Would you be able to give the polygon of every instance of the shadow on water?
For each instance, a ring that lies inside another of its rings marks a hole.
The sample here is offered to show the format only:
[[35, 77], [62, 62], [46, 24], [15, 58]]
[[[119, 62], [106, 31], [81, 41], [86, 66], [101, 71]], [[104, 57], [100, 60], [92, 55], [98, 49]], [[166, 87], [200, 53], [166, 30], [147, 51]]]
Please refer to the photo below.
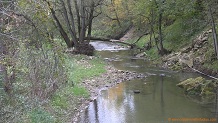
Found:
[[[114, 87], [107, 90], [102, 91], [97, 99], [90, 103], [88, 108], [81, 116], [80, 123], [165, 123], [169, 122], [170, 118], [213, 118], [216, 116], [211, 112], [214, 108], [214, 104], [199, 104], [188, 99], [184, 94], [183, 90], [177, 87], [176, 84], [183, 80], [192, 77], [196, 77], [200, 75], [193, 73], [182, 73], [170, 71], [156, 67], [151, 65], [148, 60], [144, 59], [135, 59], [132, 52], [127, 50], [117, 51], [118, 52], [101, 51], [96, 54], [110, 61], [116, 68], [123, 70], [127, 70], [134, 71], [141, 73], [145, 73], [151, 75], [144, 79], [137, 79], [121, 83]], [[135, 94], [133, 90], [140, 90], [140, 94]], [[195, 123], [202, 122], [200, 121], [195, 121]]]

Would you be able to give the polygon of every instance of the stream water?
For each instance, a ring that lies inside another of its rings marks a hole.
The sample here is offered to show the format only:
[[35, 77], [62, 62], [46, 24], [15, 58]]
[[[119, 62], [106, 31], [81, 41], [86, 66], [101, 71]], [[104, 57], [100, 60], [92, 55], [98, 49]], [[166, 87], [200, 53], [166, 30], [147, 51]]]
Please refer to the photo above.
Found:
[[[173, 122], [173, 120], [189, 120], [189, 123], [198, 123], [203, 121], [201, 120], [207, 120], [215, 117], [214, 110], [214, 104], [203, 104], [197, 103], [195, 99], [186, 97], [183, 90], [177, 87], [176, 84], [188, 78], [200, 76], [199, 74], [188, 72], [175, 72], [163, 69], [150, 64], [150, 61], [145, 59], [138, 59], [134, 57], [134, 51], [126, 50], [123, 47], [122, 50], [114, 50], [117, 48], [112, 44], [100, 42], [92, 42], [92, 45], [98, 50], [97, 55], [99, 55], [112, 63], [117, 69], [134, 71], [150, 75], [146, 79], [137, 79], [121, 83], [114, 87], [107, 90], [101, 91], [98, 98], [92, 102], [90, 102], [89, 106], [85, 112], [81, 116], [80, 123], [164, 123]], [[141, 92], [139, 94], [135, 94], [132, 90], [138, 90]], [[203, 118], [201, 119], [194, 119], [195, 118]], [[182, 119], [175, 119], [180, 118]]]

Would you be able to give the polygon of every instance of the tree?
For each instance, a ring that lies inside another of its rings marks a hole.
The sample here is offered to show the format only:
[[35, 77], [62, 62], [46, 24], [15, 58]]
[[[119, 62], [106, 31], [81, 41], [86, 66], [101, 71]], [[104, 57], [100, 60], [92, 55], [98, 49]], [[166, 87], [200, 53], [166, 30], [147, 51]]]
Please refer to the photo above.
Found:
[[[52, 33], [54, 33], [51, 19], [48, 15], [48, 10], [42, 7], [40, 1], [35, 1], [31, 2], [24, 0], [16, 1], [13, 0], [9, 1], [0, 1], [0, 14], [1, 18], [0, 35], [1, 36], [0, 41], [0, 79], [3, 80], [3, 87], [6, 93], [10, 95], [14, 91], [12, 86], [15, 82], [18, 83], [20, 82], [17, 78], [25, 80], [20, 83], [25, 82], [32, 86], [32, 92], [34, 92], [30, 94], [35, 94], [39, 96], [46, 97], [51, 89], [52, 86], [57, 84], [58, 75], [61, 74], [56, 72], [58, 68], [61, 71], [58, 58], [60, 57], [58, 47], [54, 42], [53, 38]], [[26, 68], [25, 72], [22, 71]], [[34, 10], [29, 8], [35, 8]], [[46, 69], [48, 68], [53, 68], [52, 69]], [[53, 53], [55, 55], [50, 55]], [[45, 85], [47, 86], [45, 89]]]
[[218, 43], [217, 40], [218, 42], [217, 38], [217, 34], [215, 22], [213, 14], [213, 9], [211, 8], [213, 8], [211, 4], [213, 4], [209, 2], [208, 4], [208, 8], [210, 17], [210, 21], [212, 29], [213, 38], [215, 51], [216, 57], [218, 60]]
[[[153, 0], [151, 1], [146, 1], [148, 2], [143, 1], [139, 1], [136, 5], [139, 7], [136, 12], [137, 12], [137, 15], [135, 16], [139, 16], [141, 21], [141, 17], [142, 18], [144, 19], [142, 20], [146, 26], [150, 27], [150, 38], [149, 47], [151, 47], [151, 43], [152, 35], [154, 35], [154, 37], [157, 49], [158, 49], [158, 53], [161, 55], [167, 54], [169, 52], [164, 48], [163, 41], [164, 40], [163, 33], [163, 21], [165, 9], [165, 0]], [[158, 33], [158, 37], [159, 38], [155, 37], [155, 31], [159, 32]], [[142, 26], [140, 21], [140, 23], [139, 28], [143, 27]], [[147, 30], [149, 30], [149, 28], [144, 28]]]
[[[44, 0], [42, 1], [46, 2], [54, 20], [55, 24], [59, 30], [61, 36], [64, 40], [68, 47], [72, 47], [74, 46], [78, 51], [80, 44], [88, 43], [83, 41], [87, 39], [90, 40], [92, 27], [92, 20], [99, 15], [100, 12], [97, 12], [97, 8], [101, 5], [103, 0], [74, 0], [72, 3], [72, 0], [59, 0], [59, 2], [53, 2], [48, 0]], [[61, 13], [63, 13], [63, 17], [62, 19]], [[77, 23], [75, 23], [75, 20], [77, 20]], [[75, 6], [75, 11], [74, 9]], [[76, 27], [77, 24], [77, 29]]]
[[160, 55], [164, 55], [167, 54], [168, 51], [164, 48], [163, 43], [163, 37], [162, 26], [162, 22], [164, 9], [163, 4], [164, 6], [165, 0], [161, 0], [159, 3], [155, 0], [155, 3], [158, 10], [158, 27], [159, 39], [159, 43], [160, 47], [159, 52]]
[[[7, 94], [11, 95], [12, 91], [12, 85], [15, 79], [15, 72], [13, 60], [12, 60], [15, 54], [15, 50], [16, 46], [15, 47], [17, 37], [15, 37], [14, 32], [19, 31], [20, 30], [13, 30], [19, 25], [19, 21], [16, 15], [13, 13], [15, 9], [15, 6], [14, 1], [3, 1], [1, 2], [0, 3], [0, 15], [1, 19], [0, 20], [1, 24], [0, 29], [0, 37], [1, 35], [0, 44], [0, 73], [4, 90]], [[10, 48], [10, 53], [9, 51]]]

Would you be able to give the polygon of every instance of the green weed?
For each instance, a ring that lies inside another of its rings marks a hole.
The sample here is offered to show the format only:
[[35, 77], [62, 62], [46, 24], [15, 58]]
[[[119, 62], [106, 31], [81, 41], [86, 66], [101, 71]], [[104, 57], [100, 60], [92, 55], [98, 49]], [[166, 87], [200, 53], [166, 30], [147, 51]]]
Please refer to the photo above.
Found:
[[53, 97], [52, 101], [52, 105], [56, 107], [59, 107], [65, 109], [68, 107], [67, 99], [66, 95], [62, 93], [63, 94], [60, 93], [58, 94], [57, 94]]
[[87, 90], [83, 87], [79, 87], [75, 86], [76, 87], [71, 88], [72, 93], [77, 96], [89, 97], [89, 94]]
[[54, 117], [49, 114], [49, 113], [42, 109], [38, 108], [39, 109], [35, 109], [30, 112], [29, 116], [31, 120], [31, 123], [54, 123], [55, 121]]

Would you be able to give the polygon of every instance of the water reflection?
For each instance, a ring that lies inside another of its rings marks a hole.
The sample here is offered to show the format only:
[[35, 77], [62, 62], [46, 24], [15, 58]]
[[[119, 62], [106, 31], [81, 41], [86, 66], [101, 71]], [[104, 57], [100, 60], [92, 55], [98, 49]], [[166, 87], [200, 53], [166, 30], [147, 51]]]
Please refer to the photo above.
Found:
[[215, 109], [215, 113], [217, 121], [218, 123], [218, 87], [216, 87], [216, 96]]
[[[100, 55], [105, 58], [105, 57], [110, 58], [114, 57], [122, 60], [111, 61], [117, 69], [136, 71], [142, 73], [150, 73], [149, 77], [145, 79], [138, 79], [121, 83], [115, 87], [111, 88], [112, 89], [102, 91], [101, 94], [95, 101], [91, 102], [89, 107], [86, 112], [82, 115], [80, 123], [167, 123], [169, 118], [214, 118], [215, 114], [210, 112], [214, 109], [214, 105], [206, 105], [198, 104], [185, 97], [182, 89], [175, 87], [177, 83], [187, 78], [200, 76], [194, 73], [180, 73], [169, 71], [150, 65], [148, 60], [142, 59], [131, 59], [132, 53], [128, 51], [121, 51], [112, 53], [108, 51], [102, 51], [97, 55]], [[135, 94], [133, 90], [140, 90], [140, 94]], [[141, 66], [139, 67], [132, 67], [134, 66]]]
[[[103, 123], [167, 123], [169, 118], [210, 118], [215, 117], [210, 111], [208, 107], [204, 107], [191, 101], [183, 96], [183, 92], [176, 87], [170, 87], [174, 83], [175, 79], [170, 78], [166, 77], [161, 78], [158, 74], [157, 76], [152, 76], [145, 80], [140, 80], [128, 81], [120, 84], [115, 87], [108, 90], [102, 91], [100, 96], [95, 101], [91, 103], [87, 111], [88, 112], [84, 117], [83, 121], [80, 123], [98, 123], [96, 122]], [[142, 92], [139, 94], [134, 94], [133, 90], [137, 89]]]
[[164, 114], [164, 98], [163, 85], [164, 87], [163, 83], [163, 79], [165, 75], [164, 74], [160, 74], [161, 80], [161, 95], [160, 93], [161, 97], [161, 110], [163, 116]]

